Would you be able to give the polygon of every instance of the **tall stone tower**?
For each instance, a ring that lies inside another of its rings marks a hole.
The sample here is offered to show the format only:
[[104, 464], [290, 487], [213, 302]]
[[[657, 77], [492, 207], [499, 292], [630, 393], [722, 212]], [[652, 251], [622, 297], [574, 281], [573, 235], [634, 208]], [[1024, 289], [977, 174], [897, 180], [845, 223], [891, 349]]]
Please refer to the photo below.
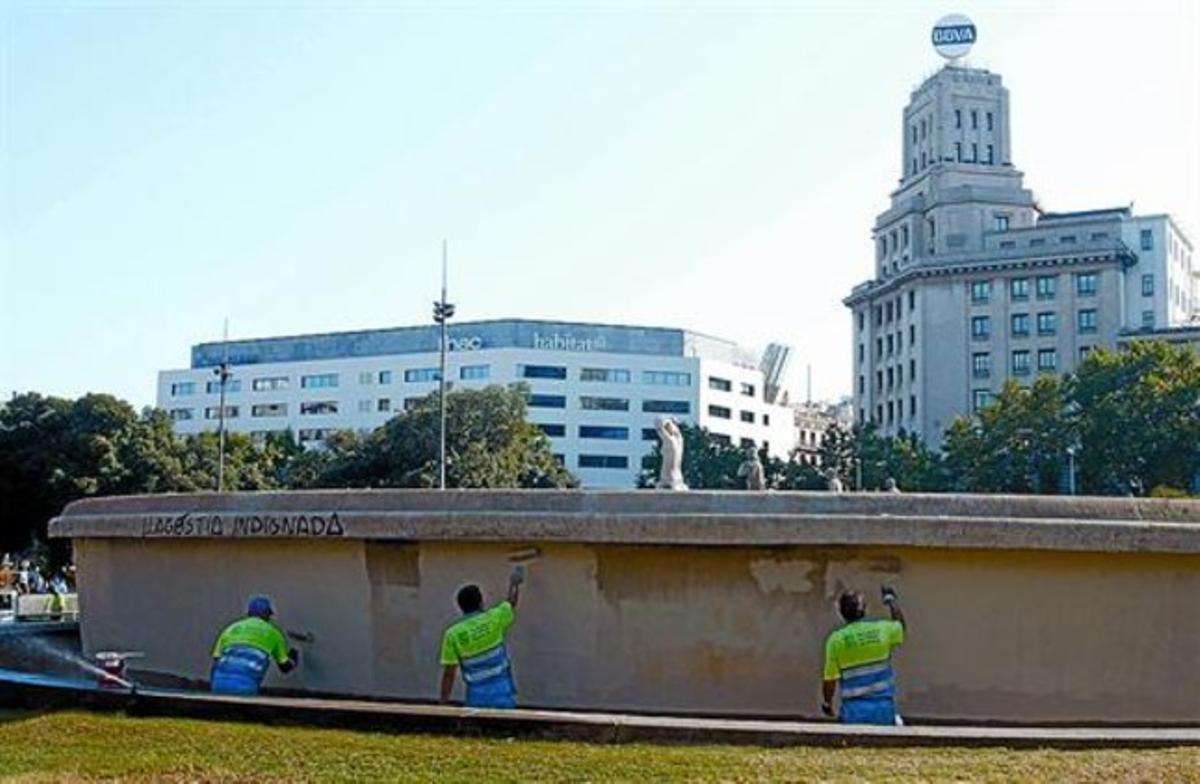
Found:
[[1031, 227], [1035, 219], [1034, 198], [1023, 186], [1023, 175], [1011, 164], [1011, 141], [1009, 127], [1009, 96], [998, 75], [982, 70], [947, 65], [915, 90], [903, 112], [901, 132], [901, 174], [898, 187], [891, 194], [891, 207], [877, 217], [873, 232], [876, 251], [876, 278], [886, 279], [914, 265], [938, 262], [939, 257], [982, 250], [983, 233], [1001, 228]]
[[853, 313], [853, 389], [856, 420], [876, 425], [883, 435], [915, 434], [936, 445], [955, 418], [986, 406], [1009, 381], [1027, 385], [1040, 374], [1070, 374], [1096, 346], [1115, 347], [1124, 335], [1151, 335], [1156, 328], [1171, 328], [1200, 312], [1192, 292], [1191, 244], [1167, 215], [1136, 216], [1128, 206], [1063, 213], [1043, 213], [1012, 163], [1008, 93], [997, 74], [951, 62], [913, 91], [902, 115], [899, 182], [873, 226], [874, 278], [858, 285], [844, 301]]

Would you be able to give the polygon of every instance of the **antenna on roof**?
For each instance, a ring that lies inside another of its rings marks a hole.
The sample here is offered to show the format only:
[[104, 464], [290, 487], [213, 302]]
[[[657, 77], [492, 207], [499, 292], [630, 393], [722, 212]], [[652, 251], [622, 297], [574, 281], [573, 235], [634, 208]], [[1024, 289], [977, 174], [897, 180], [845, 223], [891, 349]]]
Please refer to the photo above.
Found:
[[218, 442], [217, 492], [224, 492], [224, 483], [225, 443], [226, 392], [227, 382], [231, 375], [229, 362], [228, 339], [229, 318], [225, 316], [223, 328], [222, 349], [222, 359], [220, 365], [214, 371], [219, 380]]
[[446, 486], [446, 430], [447, 412], [446, 401], [447, 383], [446, 376], [448, 341], [447, 322], [455, 314], [455, 306], [447, 301], [447, 282], [448, 248], [447, 239], [442, 240], [442, 283], [440, 300], [433, 303], [433, 319], [440, 327], [439, 413], [439, 467], [438, 488], [444, 490]]

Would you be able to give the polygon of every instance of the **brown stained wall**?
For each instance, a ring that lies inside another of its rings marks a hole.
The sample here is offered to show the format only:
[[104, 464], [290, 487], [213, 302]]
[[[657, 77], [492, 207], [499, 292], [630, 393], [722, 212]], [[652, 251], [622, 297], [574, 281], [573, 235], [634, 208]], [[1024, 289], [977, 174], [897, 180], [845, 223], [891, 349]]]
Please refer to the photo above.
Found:
[[[570, 708], [814, 716], [824, 636], [837, 625], [833, 601], [844, 587], [862, 588], [878, 613], [878, 583], [887, 581], [899, 587], [911, 622], [910, 641], [897, 656], [903, 713], [926, 718], [1019, 721], [1200, 721], [1200, 689], [1193, 688], [1200, 654], [1200, 618], [1193, 601], [1200, 593], [1200, 555], [896, 548], [873, 546], [715, 547], [539, 543], [544, 557], [531, 565], [510, 642], [522, 704]], [[527, 544], [467, 542], [77, 539], [86, 650], [112, 647], [147, 651], [144, 668], [195, 678], [207, 675], [209, 646], [222, 625], [238, 615], [247, 594], [261, 590], [275, 597], [281, 626], [314, 632], [299, 674], [270, 683], [333, 692], [429, 699], [436, 697], [438, 648], [443, 627], [457, 617], [453, 593], [467, 580], [479, 581], [489, 601], [502, 597], [509, 568], [507, 556]]]

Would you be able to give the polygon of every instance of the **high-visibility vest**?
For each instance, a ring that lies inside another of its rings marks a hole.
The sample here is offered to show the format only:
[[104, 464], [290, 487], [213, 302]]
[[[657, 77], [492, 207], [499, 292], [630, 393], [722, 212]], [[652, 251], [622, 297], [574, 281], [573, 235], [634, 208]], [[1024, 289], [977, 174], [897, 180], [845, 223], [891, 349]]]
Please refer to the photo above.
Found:
[[842, 670], [840, 676], [840, 694], [843, 701], [861, 698], [881, 698], [894, 696], [895, 690], [893, 670], [890, 659], [850, 667]]
[[472, 656], [462, 659], [460, 663], [463, 678], [468, 688], [483, 687], [494, 687], [499, 685], [501, 681], [506, 681], [512, 687], [511, 666], [505, 645], [501, 643], [493, 648]]

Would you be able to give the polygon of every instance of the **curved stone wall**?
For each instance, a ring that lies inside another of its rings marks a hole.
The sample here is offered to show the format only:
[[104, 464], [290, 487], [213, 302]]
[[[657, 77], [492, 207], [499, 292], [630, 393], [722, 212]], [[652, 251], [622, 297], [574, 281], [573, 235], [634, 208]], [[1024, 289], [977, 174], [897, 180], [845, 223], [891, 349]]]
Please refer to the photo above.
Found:
[[1200, 503], [1159, 500], [783, 493], [486, 491], [324, 491], [295, 493], [172, 495], [87, 500], [70, 505], [51, 525], [51, 535], [75, 540], [85, 650], [141, 649], [147, 671], [195, 679], [207, 677], [209, 647], [221, 627], [239, 614], [247, 594], [272, 594], [282, 627], [313, 633], [299, 672], [286, 679], [273, 674], [269, 684], [332, 693], [435, 699], [440, 633], [456, 616], [452, 595], [465, 582], [478, 582], [491, 600], [503, 593], [511, 554], [536, 545], [543, 556], [531, 566], [510, 642], [522, 703], [532, 706], [782, 716], [816, 716], [824, 636], [838, 624], [833, 602], [842, 589], [855, 586], [875, 599], [881, 581], [898, 586], [910, 619], [910, 638], [897, 657], [903, 712], [913, 718], [1017, 722], [1200, 722], [1200, 690], [1190, 688], [1200, 653]]

